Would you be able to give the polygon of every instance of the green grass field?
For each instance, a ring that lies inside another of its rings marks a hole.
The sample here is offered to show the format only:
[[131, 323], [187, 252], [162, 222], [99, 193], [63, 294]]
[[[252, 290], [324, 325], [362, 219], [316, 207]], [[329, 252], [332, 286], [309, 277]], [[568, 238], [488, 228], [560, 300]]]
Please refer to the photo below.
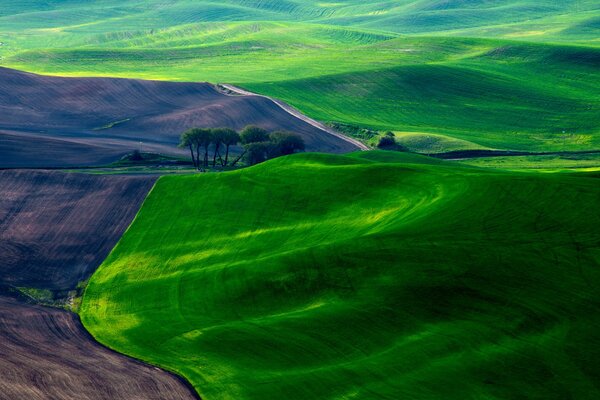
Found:
[[600, 10], [593, 0], [550, 1], [504, 0], [456, 2], [425, 0], [402, 0], [383, 2], [346, 1], [342, 2], [233, 0], [227, 1], [93, 1], [70, 0], [45, 2], [29, 1], [0, 10], [0, 65], [49, 74], [135, 77], [155, 79], [233, 83], [267, 95], [278, 96], [318, 120], [421, 135], [417, 143], [445, 137], [445, 143], [513, 150], [542, 151], [600, 149], [600, 100], [597, 95], [600, 90]]
[[517, 156], [472, 158], [461, 162], [471, 165], [483, 167], [490, 167], [498, 169], [521, 170], [542, 170], [550, 172], [565, 171], [596, 171], [600, 170], [600, 154], [596, 153], [592, 154], [581, 154], [547, 155]]
[[600, 397], [598, 359], [600, 259], [597, 204], [600, 199], [599, 174], [551, 174], [507, 172], [472, 167], [407, 154], [371, 152], [342, 156], [307, 154], [281, 158], [248, 169], [218, 174], [164, 177], [159, 180], [130, 229], [90, 281], [80, 313], [86, 328], [100, 341], [114, 349], [184, 375], [205, 399], [389, 399], [410, 398], [481, 399], [532, 398], [557, 399], [591, 399]]

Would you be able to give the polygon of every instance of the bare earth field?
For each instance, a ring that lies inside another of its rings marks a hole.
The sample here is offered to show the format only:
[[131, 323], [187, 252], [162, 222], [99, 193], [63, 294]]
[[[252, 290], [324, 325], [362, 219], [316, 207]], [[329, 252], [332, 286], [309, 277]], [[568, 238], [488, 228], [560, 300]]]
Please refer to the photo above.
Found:
[[60, 400], [85, 399], [112, 399], [125, 400], [170, 399], [177, 400], [198, 398], [190, 388], [176, 377], [156, 368], [145, 365], [107, 349], [96, 343], [82, 327], [77, 316], [63, 310], [24, 304], [10, 298], [0, 297], [0, 399]]
[[143, 200], [155, 181], [154, 177], [91, 175], [41, 171], [5, 170], [0, 173], [0, 252], [3, 256], [0, 260], [0, 279], [5, 285], [62, 291], [73, 289], [79, 282], [88, 278], [106, 257], [133, 219]]
[[81, 325], [76, 315], [60, 309], [28, 304], [22, 301], [27, 296], [15, 296], [16, 288], [45, 289], [60, 297], [76, 287], [79, 282], [88, 278], [107, 255], [131, 222], [154, 181], [154, 177], [89, 175], [42, 171], [4, 170], [0, 174], [0, 293], [0, 399], [190, 399], [197, 398], [194, 392], [179, 378], [106, 349], [94, 341]]
[[172, 154], [185, 154], [176, 148], [181, 132], [192, 127], [228, 127], [240, 129], [249, 124], [255, 124], [270, 130], [288, 130], [303, 135], [308, 150], [339, 153], [357, 150], [356, 146], [321, 130], [289, 114], [268, 99], [256, 96], [226, 96], [209, 83], [183, 83], [104, 78], [67, 78], [35, 75], [0, 67], [0, 167], [48, 167], [98, 165], [113, 161], [137, 148], [143, 141], [143, 150]]

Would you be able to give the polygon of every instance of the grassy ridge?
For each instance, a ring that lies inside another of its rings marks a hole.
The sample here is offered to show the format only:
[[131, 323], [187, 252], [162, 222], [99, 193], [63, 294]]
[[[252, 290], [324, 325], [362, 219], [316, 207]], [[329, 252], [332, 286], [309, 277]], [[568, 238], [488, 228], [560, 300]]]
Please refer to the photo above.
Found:
[[488, 147], [535, 150], [565, 150], [598, 148], [600, 104], [596, 94], [600, 89], [599, 79], [600, 51], [592, 48], [471, 39], [410, 38], [390, 40], [366, 47], [375, 55], [402, 50], [407, 54], [397, 58], [395, 66], [380, 69], [264, 83], [254, 82], [245, 84], [248, 88], [286, 100], [317, 119], [363, 125], [382, 130], [396, 130], [442, 134]]
[[212, 175], [161, 178], [125, 236], [91, 280], [83, 300], [82, 321], [98, 340], [118, 350], [186, 375], [205, 399], [492, 398], [595, 398], [600, 395], [598, 383], [599, 282], [599, 214], [595, 211], [600, 195], [597, 177], [581, 175], [492, 172], [410, 155], [371, 152], [348, 157], [308, 154], [282, 158], [246, 170]]
[[[317, 119], [363, 125], [382, 130], [399, 130], [442, 134], [492, 148], [539, 150], [546, 149], [560, 150], [596, 148], [600, 146], [599, 129], [600, 102], [595, 94], [600, 90], [597, 71], [574, 58], [557, 61], [545, 69], [537, 67], [548, 57], [567, 57], [578, 50], [562, 47], [540, 49], [535, 45], [488, 43], [490, 50], [476, 56], [462, 58], [458, 61], [450, 59], [423, 64], [407, 65], [372, 71], [351, 73], [282, 82], [245, 84], [251, 89], [286, 100]], [[509, 52], [515, 49], [518, 55], [513, 58], [504, 55], [497, 57], [494, 52]], [[590, 50], [591, 57], [600, 61], [600, 51]]]

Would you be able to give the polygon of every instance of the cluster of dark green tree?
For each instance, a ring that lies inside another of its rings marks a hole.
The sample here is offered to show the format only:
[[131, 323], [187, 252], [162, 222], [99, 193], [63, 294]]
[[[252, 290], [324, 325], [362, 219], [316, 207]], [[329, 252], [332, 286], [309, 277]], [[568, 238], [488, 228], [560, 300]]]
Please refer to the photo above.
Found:
[[396, 142], [396, 138], [393, 132], [388, 131], [384, 135], [380, 137], [377, 146], [378, 148], [383, 150], [400, 151], [405, 152], [409, 150], [402, 145]]
[[[219, 163], [222, 167], [235, 165], [244, 157], [247, 164], [252, 165], [262, 162], [268, 159], [291, 154], [305, 150], [304, 140], [298, 135], [290, 132], [280, 131], [271, 132], [259, 127], [251, 125], [238, 132], [229, 128], [192, 128], [182, 134], [179, 147], [189, 149], [194, 167], [201, 170], [208, 168], [210, 164], [214, 167]], [[242, 144], [243, 152], [229, 165], [230, 147]]]

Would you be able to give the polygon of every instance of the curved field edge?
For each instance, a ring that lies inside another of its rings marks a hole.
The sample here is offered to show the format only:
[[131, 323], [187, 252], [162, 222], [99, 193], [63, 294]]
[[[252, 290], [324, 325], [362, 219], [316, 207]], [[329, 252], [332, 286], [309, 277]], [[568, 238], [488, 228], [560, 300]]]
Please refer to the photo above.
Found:
[[86, 281], [112, 250], [135, 217], [148, 193], [154, 185], [156, 178], [152, 176], [122, 176], [96, 175], [37, 170], [0, 170], [0, 252], [3, 256], [0, 262], [0, 279], [4, 285], [50, 291], [60, 296], [77, 289], [80, 282]]
[[70, 399], [75, 396], [81, 399], [129, 399], [137, 397], [154, 398], [193, 399], [196, 393], [191, 386], [175, 376], [105, 348], [92, 338], [81, 324], [77, 316], [60, 308], [77, 309], [81, 287], [109, 253], [130, 224], [155, 181], [155, 177], [105, 176], [34, 170], [2, 170], [0, 174], [0, 308], [0, 397], [14, 399]]
[[40, 400], [47, 399], [68, 400], [74, 397], [87, 400], [113, 399], [126, 400], [141, 396], [147, 399], [198, 399], [195, 389], [181, 378], [109, 349], [97, 342], [84, 328], [75, 314], [59, 309], [24, 303], [7, 296], [0, 295], [0, 368], [2, 375], [0, 386], [3, 398]]
[[80, 313], [85, 327], [99, 340], [117, 350], [184, 375], [206, 399], [287, 397], [291, 399], [369, 397], [465, 398], [477, 393], [493, 398], [507, 398], [519, 393], [550, 398], [597, 396], [597, 342], [599, 301], [597, 294], [599, 250], [598, 215], [592, 209], [600, 197], [596, 176], [581, 175], [492, 172], [423, 158], [385, 153], [366, 154], [348, 157], [307, 154], [279, 159], [245, 170], [214, 175], [161, 178], [129, 230], [90, 281]]

